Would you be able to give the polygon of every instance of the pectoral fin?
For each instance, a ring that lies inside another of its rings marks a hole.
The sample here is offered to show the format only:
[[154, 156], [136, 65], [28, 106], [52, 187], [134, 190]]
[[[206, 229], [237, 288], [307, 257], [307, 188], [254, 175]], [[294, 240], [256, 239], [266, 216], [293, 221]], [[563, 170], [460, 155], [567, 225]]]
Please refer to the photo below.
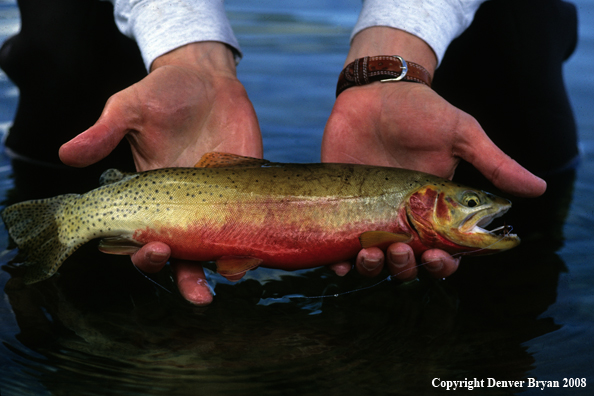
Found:
[[144, 245], [128, 238], [118, 237], [107, 237], [100, 240], [98, 248], [101, 252], [109, 254], [122, 255], [130, 255], [134, 253], [140, 249]]
[[412, 239], [411, 235], [407, 233], [403, 233], [399, 234], [383, 231], [368, 231], [360, 235], [359, 238], [362, 248], [377, 247], [383, 250], [387, 249], [388, 246], [399, 241], [404, 243], [408, 242]]
[[270, 161], [262, 159], [237, 155], [228, 153], [215, 152], [211, 152], [203, 155], [199, 162], [194, 166], [197, 167], [209, 168], [236, 167], [261, 167], [262, 165], [269, 164]]
[[222, 275], [226, 277], [231, 276], [242, 274], [247, 271], [255, 268], [259, 266], [263, 261], [262, 259], [246, 256], [225, 256], [216, 260], [217, 272]]

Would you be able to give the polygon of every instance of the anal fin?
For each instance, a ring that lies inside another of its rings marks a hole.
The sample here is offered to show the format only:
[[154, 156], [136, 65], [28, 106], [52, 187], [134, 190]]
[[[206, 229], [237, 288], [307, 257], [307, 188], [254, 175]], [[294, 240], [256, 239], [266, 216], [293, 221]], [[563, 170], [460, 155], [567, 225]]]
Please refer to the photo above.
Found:
[[242, 274], [246, 272], [259, 266], [264, 260], [258, 258], [246, 256], [225, 256], [216, 260], [217, 272], [222, 275], [226, 277], [232, 277], [236, 275]]
[[130, 255], [134, 253], [140, 249], [144, 244], [138, 242], [127, 238], [121, 237], [107, 237], [100, 240], [98, 247], [99, 250], [104, 253], [118, 255]]

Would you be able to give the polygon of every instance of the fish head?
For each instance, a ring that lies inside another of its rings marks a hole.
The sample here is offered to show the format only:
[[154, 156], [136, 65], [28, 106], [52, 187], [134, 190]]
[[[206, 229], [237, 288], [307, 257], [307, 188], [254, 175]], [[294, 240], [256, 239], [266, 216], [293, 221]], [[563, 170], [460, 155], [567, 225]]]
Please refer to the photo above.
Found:
[[412, 229], [418, 235], [419, 241], [427, 248], [438, 248], [453, 253], [463, 252], [476, 255], [494, 253], [512, 248], [520, 244], [520, 238], [516, 235], [509, 232], [512, 227], [504, 226], [489, 231], [485, 228], [496, 218], [501, 216], [511, 208], [511, 201], [483, 191], [466, 187], [447, 181], [441, 181], [420, 187], [409, 196], [406, 207], [408, 221]]

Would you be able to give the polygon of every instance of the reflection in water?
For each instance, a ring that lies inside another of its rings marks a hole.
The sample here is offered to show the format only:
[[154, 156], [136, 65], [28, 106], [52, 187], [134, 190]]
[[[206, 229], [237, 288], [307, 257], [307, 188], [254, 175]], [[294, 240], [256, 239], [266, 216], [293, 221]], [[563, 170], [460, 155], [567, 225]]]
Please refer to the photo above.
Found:
[[[560, 229], [571, 193], [572, 179], [564, 178], [554, 189], [560, 194], [539, 201], [542, 208], [561, 208], [558, 218], [551, 217], [527, 233], [535, 219], [527, 218], [521, 204], [513, 210], [513, 225], [525, 237], [523, 245], [509, 252], [484, 258], [466, 258], [460, 270], [445, 282], [425, 279], [407, 284], [387, 281], [373, 288], [333, 298], [272, 303], [272, 298], [292, 294], [308, 295], [333, 294], [373, 284], [378, 280], [363, 281], [356, 273], [340, 279], [325, 269], [288, 273], [258, 269], [247, 279], [233, 285], [214, 275], [216, 301], [207, 308], [195, 308], [178, 295], [168, 271], [158, 274], [154, 280], [173, 293], [168, 293], [142, 277], [132, 266], [128, 259], [100, 254], [92, 243], [68, 260], [57, 277], [27, 287], [22, 284], [23, 268], [9, 263], [2, 268], [11, 276], [4, 287], [20, 330], [15, 339], [26, 348], [9, 346], [22, 368], [53, 394], [69, 393], [105, 394], [96, 384], [109, 383], [110, 388], [133, 394], [190, 394], [198, 388], [209, 394], [240, 393], [285, 394], [290, 388], [295, 394], [389, 392], [398, 388], [400, 395], [431, 391], [430, 381], [437, 377], [458, 380], [469, 378], [525, 379], [535, 362], [522, 343], [561, 328], [552, 319], [539, 317], [555, 300], [559, 273], [565, 266], [555, 252], [562, 242]], [[503, 390], [487, 389], [481, 394], [506, 394]]]

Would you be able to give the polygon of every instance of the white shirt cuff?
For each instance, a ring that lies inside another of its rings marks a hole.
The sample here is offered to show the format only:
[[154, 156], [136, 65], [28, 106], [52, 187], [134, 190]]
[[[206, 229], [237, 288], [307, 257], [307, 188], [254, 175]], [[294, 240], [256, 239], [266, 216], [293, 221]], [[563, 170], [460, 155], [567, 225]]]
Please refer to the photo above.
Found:
[[384, 26], [396, 28], [417, 36], [427, 43], [434, 51], [440, 63], [447, 48], [453, 39], [462, 33], [470, 24], [478, 7], [485, 0], [364, 0], [363, 7], [350, 39], [363, 29], [375, 26]]
[[241, 57], [241, 51], [225, 12], [223, 0], [111, 0], [114, 4], [115, 21], [121, 32], [136, 41], [141, 51], [145, 67], [149, 70], [152, 63], [156, 58], [179, 47], [193, 42], [208, 41], [216, 41], [224, 43], [232, 47], [235, 51], [236, 61]]

